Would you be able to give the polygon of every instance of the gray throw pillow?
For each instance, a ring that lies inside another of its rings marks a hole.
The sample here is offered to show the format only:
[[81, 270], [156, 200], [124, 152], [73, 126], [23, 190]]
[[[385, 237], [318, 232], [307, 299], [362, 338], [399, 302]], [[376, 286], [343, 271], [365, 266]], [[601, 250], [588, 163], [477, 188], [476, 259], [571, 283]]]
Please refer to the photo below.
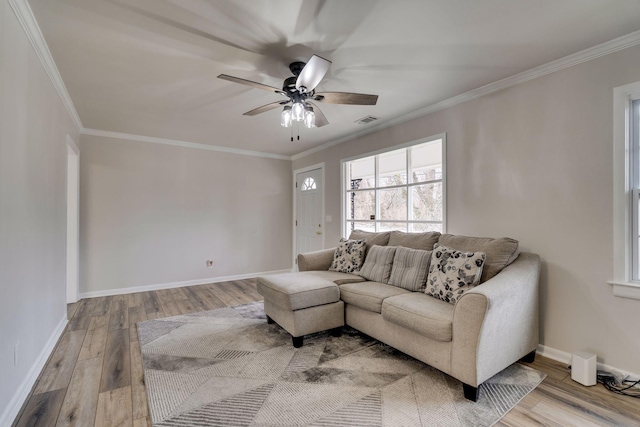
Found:
[[374, 245], [369, 250], [366, 256], [363, 266], [358, 274], [367, 280], [384, 283], [387, 283], [389, 279], [396, 250], [396, 247]]
[[432, 251], [413, 249], [402, 247], [397, 247], [394, 258], [390, 278], [388, 284], [406, 289], [412, 291], [424, 291], [426, 285], [427, 273], [431, 257]]
[[389, 246], [400, 246], [408, 248], [426, 250], [431, 251], [441, 235], [439, 232], [429, 232], [419, 233], [413, 232], [409, 233], [400, 231], [391, 231], [388, 243]]
[[374, 245], [387, 246], [391, 232], [369, 232], [357, 229], [352, 231], [349, 237], [350, 240], [366, 240], [367, 244], [367, 251]]
[[335, 271], [345, 273], [355, 273], [359, 270], [364, 260], [366, 248], [366, 240], [349, 240], [341, 238], [339, 243], [335, 250], [333, 262], [329, 268], [330, 271]]
[[462, 251], [471, 252], [482, 252], [486, 254], [486, 258], [480, 283], [483, 283], [495, 276], [503, 269], [514, 261], [519, 256], [518, 241], [510, 238], [492, 238], [472, 237], [448, 234], [442, 234], [439, 239], [438, 244], [442, 245]]
[[450, 248], [442, 245], [436, 244], [432, 256], [425, 293], [436, 298], [450, 303], [455, 304], [462, 294], [479, 284], [481, 277], [486, 257], [486, 254], [482, 252], [465, 252]]

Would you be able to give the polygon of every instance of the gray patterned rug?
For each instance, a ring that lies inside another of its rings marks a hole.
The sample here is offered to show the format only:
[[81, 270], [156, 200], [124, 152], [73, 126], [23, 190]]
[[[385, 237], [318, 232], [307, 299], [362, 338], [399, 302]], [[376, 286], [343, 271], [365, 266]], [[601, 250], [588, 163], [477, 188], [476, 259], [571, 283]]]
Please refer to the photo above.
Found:
[[305, 337], [304, 347], [292, 348], [290, 335], [275, 324], [267, 325], [262, 306], [262, 302], [227, 308], [137, 323], [143, 358], [145, 380], [152, 421], [154, 426], [384, 426], [492, 426], [542, 381], [545, 375], [541, 372], [516, 363], [481, 385], [478, 403], [464, 399], [460, 382], [353, 329], [346, 328], [340, 338], [321, 333]]

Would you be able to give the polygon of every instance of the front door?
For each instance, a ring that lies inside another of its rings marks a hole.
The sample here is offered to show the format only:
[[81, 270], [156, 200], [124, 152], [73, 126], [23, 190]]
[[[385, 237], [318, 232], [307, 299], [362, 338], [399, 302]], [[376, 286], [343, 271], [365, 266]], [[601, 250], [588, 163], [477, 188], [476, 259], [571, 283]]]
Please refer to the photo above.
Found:
[[296, 174], [296, 215], [295, 222], [296, 238], [295, 257], [299, 253], [304, 253], [323, 249], [323, 227], [322, 196], [323, 192], [322, 169], [320, 168]]

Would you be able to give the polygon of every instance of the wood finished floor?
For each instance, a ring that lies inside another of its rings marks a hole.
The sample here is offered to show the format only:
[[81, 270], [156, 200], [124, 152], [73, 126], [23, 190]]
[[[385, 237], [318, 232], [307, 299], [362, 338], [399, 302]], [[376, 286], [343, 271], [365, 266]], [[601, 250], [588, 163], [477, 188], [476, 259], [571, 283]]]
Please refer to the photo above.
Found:
[[[256, 290], [255, 279], [237, 281], [82, 300], [68, 307], [69, 323], [13, 426], [151, 426], [144, 387], [141, 355], [135, 323], [142, 321], [263, 300]], [[584, 387], [572, 381], [565, 365], [538, 355], [532, 366], [547, 373], [547, 378], [496, 425], [503, 426], [640, 426], [640, 399], [615, 395], [600, 386]]]

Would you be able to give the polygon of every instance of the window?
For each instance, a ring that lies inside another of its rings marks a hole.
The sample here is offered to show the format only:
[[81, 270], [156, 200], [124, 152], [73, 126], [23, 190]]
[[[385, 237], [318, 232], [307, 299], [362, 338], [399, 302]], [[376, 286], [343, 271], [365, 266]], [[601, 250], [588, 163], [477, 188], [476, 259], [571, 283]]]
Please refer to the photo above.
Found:
[[306, 191], [318, 189], [317, 188], [315, 180], [312, 177], [308, 177], [303, 180], [301, 191]]
[[640, 81], [615, 88], [613, 92], [613, 224], [613, 278], [607, 282], [612, 286], [613, 295], [620, 297], [631, 298], [640, 300], [640, 100]]
[[630, 163], [630, 177], [629, 182], [630, 188], [631, 226], [631, 263], [632, 269], [631, 280], [640, 283], [640, 180], [640, 99], [631, 100], [630, 107], [629, 132], [629, 141], [631, 154]]
[[387, 151], [343, 161], [343, 223], [344, 229], [343, 235], [348, 236], [352, 230], [381, 231], [401, 230], [407, 232], [445, 231], [445, 136], [441, 135], [436, 138], [406, 145], [401, 148], [395, 147]]

